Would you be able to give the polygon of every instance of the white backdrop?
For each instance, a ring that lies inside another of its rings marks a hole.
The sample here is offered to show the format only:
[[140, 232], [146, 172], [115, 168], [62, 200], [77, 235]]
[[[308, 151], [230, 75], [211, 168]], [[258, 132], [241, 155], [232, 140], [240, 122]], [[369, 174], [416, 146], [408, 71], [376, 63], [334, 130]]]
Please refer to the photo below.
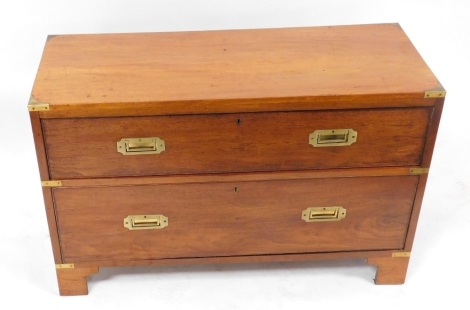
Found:
[[[0, 185], [2, 220], [0, 239], [0, 300], [3, 310], [43, 305], [51, 309], [117, 309], [145, 307], [171, 309], [320, 309], [344, 309], [356, 306], [366, 309], [405, 309], [444, 306], [448, 309], [469, 309], [468, 295], [470, 232], [468, 209], [470, 205], [470, 138], [466, 127], [469, 109], [470, 35], [470, 0], [425, 1], [403, 0], [386, 1], [361, 0], [349, 1], [297, 1], [293, 0], [249, 1], [169, 0], [161, 1], [45, 0], [39, 1], [5, 0], [0, 3], [0, 170], [2, 174]], [[169, 31], [285, 27], [376, 23], [399, 22], [416, 47], [448, 92], [406, 283], [402, 286], [373, 286], [375, 268], [364, 264], [362, 260], [259, 264], [211, 265], [168, 267], [104, 268], [89, 280], [90, 295], [77, 297], [59, 297], [28, 115], [26, 107], [47, 34]]]

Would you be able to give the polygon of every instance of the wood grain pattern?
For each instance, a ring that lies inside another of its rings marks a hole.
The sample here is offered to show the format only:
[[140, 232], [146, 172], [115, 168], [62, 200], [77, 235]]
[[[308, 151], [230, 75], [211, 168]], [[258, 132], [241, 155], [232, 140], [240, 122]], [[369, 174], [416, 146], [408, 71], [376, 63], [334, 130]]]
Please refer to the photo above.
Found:
[[112, 103], [80, 104], [60, 105], [52, 106], [49, 111], [39, 113], [41, 118], [76, 118], [99, 117], [141, 116], [164, 115], [183, 115], [229, 113], [262, 112], [321, 110], [359, 109], [364, 108], [392, 108], [423, 107], [433, 107], [435, 99], [424, 98], [423, 93], [399, 94], [372, 94], [349, 96], [341, 96], [335, 95], [316, 97], [294, 97], [253, 99], [213, 100], [199, 100], [197, 102], [189, 101], [123, 103], [118, 104]]
[[[432, 117], [429, 130], [428, 131], [425, 147], [422, 162], [422, 167], [430, 167], [438, 130], [444, 103], [444, 98], [440, 98], [436, 103], [436, 105], [433, 110]], [[424, 198], [426, 183], [427, 183], [428, 175], [421, 175], [418, 184], [413, 210], [411, 215], [410, 224], [407, 235], [405, 246], [405, 251], [411, 251], [417, 227], [419, 215], [421, 210], [423, 198]]]
[[[166, 33], [74, 35], [56, 36], [47, 41], [32, 93], [36, 100], [50, 104], [50, 111], [30, 113], [41, 180], [62, 179], [63, 187], [43, 188], [44, 198], [56, 263], [74, 263], [75, 269], [57, 269], [60, 295], [87, 295], [87, 277], [103, 266], [125, 266], [233, 262], [258, 262], [348, 258], [366, 258], [368, 264], [377, 266], [376, 284], [402, 284], [405, 279], [409, 258], [391, 258], [394, 251], [411, 251], [428, 175], [408, 175], [411, 167], [429, 167], [431, 160], [444, 99], [424, 98], [424, 91], [442, 88], [398, 24]], [[308, 144], [308, 136], [313, 130], [351, 128], [359, 132], [357, 143], [347, 147], [315, 148]], [[158, 136], [166, 141], [166, 150], [158, 155], [124, 156], [116, 151], [116, 142], [123, 138]], [[123, 219], [132, 214], [163, 214], [169, 217], [169, 226], [161, 230], [130, 231], [123, 227]], [[300, 212], [308, 207], [340, 205], [347, 209], [346, 219], [338, 222], [305, 223]]]
[[259, 263], [282, 262], [288, 262], [313, 260], [364, 259], [365, 263], [367, 258], [378, 257], [390, 257], [394, 251], [373, 250], [375, 251], [354, 251], [334, 252], [312, 253], [275, 254], [263, 255], [218, 256], [214, 257], [197, 257], [183, 258], [161, 259], [131, 260], [106, 260], [81, 262], [75, 263], [75, 266], [82, 267], [108, 267], [131, 266], [156, 266], [177, 265], [200, 264], [238, 263]]
[[418, 183], [416, 191], [415, 200], [413, 204], [413, 208], [410, 219], [410, 223], [407, 234], [407, 238], [405, 244], [404, 251], [411, 252], [414, 239], [418, 223], [419, 216], [422, 206], [422, 202], [424, 197], [425, 189], [428, 177], [428, 175], [426, 174], [419, 177]]
[[[51, 177], [55, 179], [180, 174], [270, 171], [415, 165], [420, 163], [431, 110], [427, 108], [409, 108], [405, 109], [389, 109], [342, 111], [319, 111], [204, 115], [192, 116], [172, 116], [75, 119], [48, 119], [43, 121]], [[336, 147], [314, 147], [309, 144], [309, 134], [317, 129], [351, 128], [358, 132], [358, 141], [350, 146]], [[131, 137], [159, 137], [165, 141], [166, 150], [160, 154], [150, 155], [126, 156], [116, 151], [116, 142]]]
[[268, 111], [278, 110], [315, 109], [309, 103], [321, 100], [337, 101], [344, 107], [364, 107], [363, 101], [373, 107], [384, 106], [384, 93], [393, 102], [391, 106], [427, 104], [423, 97], [424, 91], [438, 87], [438, 82], [400, 27], [394, 24], [346, 26], [216, 31], [201, 31], [170, 33], [67, 35], [57, 36], [47, 41], [32, 93], [36, 100], [52, 104], [50, 112], [40, 114], [45, 117], [124, 115], [131, 113], [151, 113], [158, 114], [213, 113]]
[[436, 100], [436, 103], [432, 111], [432, 115], [430, 123], [429, 122], [430, 127], [427, 134], [425, 147], [424, 154], [422, 162], [422, 167], [430, 167], [435, 144], [439, 127], [441, 117], [443, 109], [444, 103], [445, 98], [440, 98]]
[[375, 280], [375, 284], [380, 285], [403, 284], [405, 281], [408, 266], [409, 262], [409, 258], [376, 257], [372, 258], [368, 258], [367, 263], [371, 265], [377, 265], [377, 271]]
[[[49, 180], [49, 175], [46, 151], [44, 143], [44, 139], [42, 131], [41, 120], [38, 112], [29, 112], [37, 158], [40, 177], [41, 180]], [[48, 222], [48, 228], [50, 236], [55, 264], [59, 264], [62, 263], [61, 253], [59, 241], [56, 221], [51, 189], [49, 188], [42, 188], [47, 220]], [[38, 179], [38, 187], [40, 183]]]
[[103, 178], [83, 179], [72, 179], [62, 180], [63, 187], [87, 187], [110, 186], [123, 186], [146, 185], [169, 184], [178, 184], [226, 182], [267, 181], [265, 180], [291, 180], [312, 179], [331, 178], [381, 176], [406, 176], [410, 174], [410, 167], [380, 167], [378, 168], [350, 168], [342, 169], [320, 170], [289, 171], [241, 173], [235, 173], [225, 174], [221, 173], [213, 174], [187, 175], [175, 175], [159, 176], [137, 177]]
[[88, 293], [87, 277], [100, 271], [97, 267], [82, 267], [80, 268], [74, 268], [56, 269], [60, 295], [63, 296], [85, 295], [89, 294]]
[[52, 246], [54, 259], [55, 264], [61, 264], [62, 262], [61, 248], [60, 247], [58, 230], [55, 213], [55, 209], [52, 194], [51, 188], [47, 187], [43, 187], [42, 189], [45, 207], [49, 233], [50, 238]]
[[29, 112], [33, 136], [37, 158], [39, 171], [41, 180], [48, 180], [50, 179], [49, 175], [47, 157], [45, 148], [44, 139], [40, 117], [38, 112]]
[[[124, 260], [270, 254], [399, 249], [403, 247], [417, 180], [416, 176], [396, 177], [344, 178], [332, 179], [223, 183], [148, 186], [53, 189], [57, 209], [60, 237], [64, 261], [73, 263], [97, 260]], [[123, 218], [133, 214], [163, 214], [169, 218], [169, 227], [160, 230], [130, 231], [123, 227]], [[347, 209], [347, 218], [338, 222], [308, 223], [300, 219], [302, 210], [314, 206], [331, 206], [340, 205]]]

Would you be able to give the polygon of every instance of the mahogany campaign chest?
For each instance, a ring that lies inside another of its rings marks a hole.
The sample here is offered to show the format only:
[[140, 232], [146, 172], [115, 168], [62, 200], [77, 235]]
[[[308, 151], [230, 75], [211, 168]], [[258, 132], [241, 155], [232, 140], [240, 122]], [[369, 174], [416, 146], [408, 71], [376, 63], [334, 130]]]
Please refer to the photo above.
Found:
[[28, 106], [30, 113], [59, 286], [61, 295], [87, 294], [87, 277], [102, 267], [171, 264], [286, 261], [319, 259], [362, 258], [377, 268], [376, 284], [400, 284], [404, 282], [445, 95], [444, 90], [398, 24], [367, 25], [301, 28], [147, 33], [70, 35], [50, 36], [47, 40]]

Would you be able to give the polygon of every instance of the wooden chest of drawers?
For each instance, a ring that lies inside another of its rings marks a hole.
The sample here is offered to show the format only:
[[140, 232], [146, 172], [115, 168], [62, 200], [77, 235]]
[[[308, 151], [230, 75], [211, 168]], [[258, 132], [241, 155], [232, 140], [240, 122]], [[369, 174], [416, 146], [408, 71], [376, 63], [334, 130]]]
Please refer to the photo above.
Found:
[[397, 24], [303, 28], [163, 33], [76, 35], [52, 36], [48, 38], [28, 106], [30, 113], [60, 291], [62, 295], [87, 294], [87, 276], [106, 266], [302, 260], [362, 257], [377, 268], [376, 284], [399, 284], [404, 282], [445, 95], [444, 90]]

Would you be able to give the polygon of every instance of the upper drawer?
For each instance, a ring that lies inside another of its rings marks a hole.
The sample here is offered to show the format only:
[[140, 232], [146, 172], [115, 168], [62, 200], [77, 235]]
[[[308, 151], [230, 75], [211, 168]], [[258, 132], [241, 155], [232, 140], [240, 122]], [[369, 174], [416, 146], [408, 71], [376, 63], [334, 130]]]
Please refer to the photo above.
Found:
[[[292, 170], [415, 165], [420, 165], [431, 108], [405, 108], [401, 109], [383, 109], [328, 111], [280, 112], [260, 113], [196, 115], [105, 118], [61, 119], [42, 119], [51, 179], [182, 174]], [[158, 137], [164, 141], [165, 150], [158, 154], [145, 154], [133, 156], [126, 156], [117, 151], [117, 143], [124, 138], [143, 138]], [[350, 145], [326, 147], [315, 147], [309, 143], [313, 132], [317, 130], [332, 130], [351, 129], [357, 132], [356, 142]]]

